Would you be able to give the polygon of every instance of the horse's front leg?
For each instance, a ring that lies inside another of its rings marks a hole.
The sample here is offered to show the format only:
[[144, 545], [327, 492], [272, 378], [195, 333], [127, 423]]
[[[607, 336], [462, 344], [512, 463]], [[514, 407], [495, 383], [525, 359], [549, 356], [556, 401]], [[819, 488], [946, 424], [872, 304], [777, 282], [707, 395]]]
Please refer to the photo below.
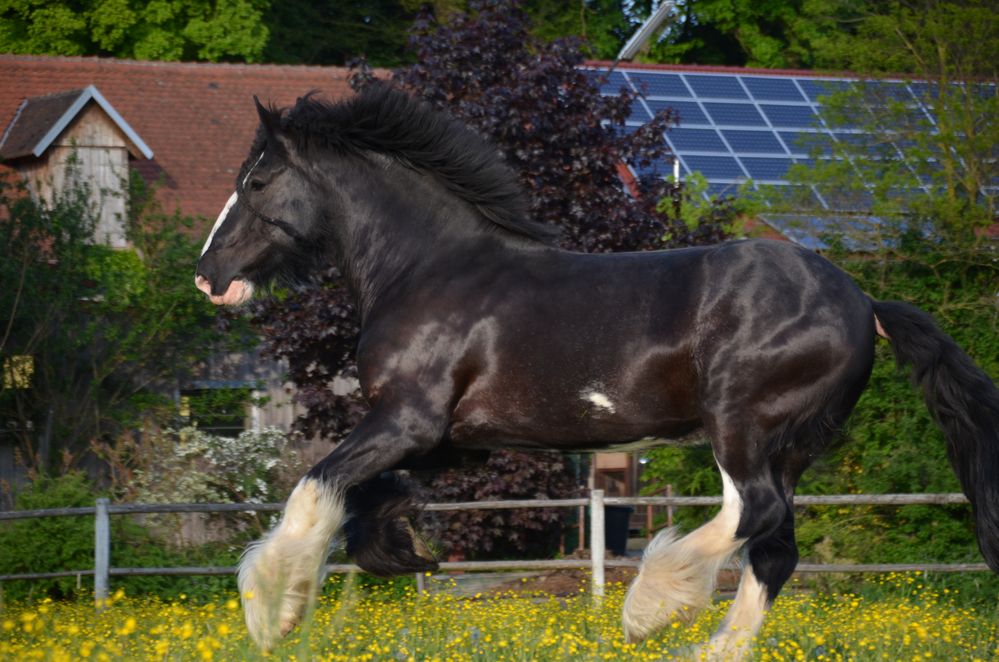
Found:
[[390, 405], [382, 401], [334, 451], [315, 466], [302, 478], [288, 499], [280, 522], [266, 535], [247, 549], [239, 565], [238, 580], [247, 627], [252, 638], [265, 650], [269, 650], [298, 623], [316, 594], [323, 576], [323, 569], [335, 535], [346, 522], [352, 490], [396, 466], [407, 457], [422, 454], [433, 448], [442, 438], [446, 422], [419, 407], [406, 404]]

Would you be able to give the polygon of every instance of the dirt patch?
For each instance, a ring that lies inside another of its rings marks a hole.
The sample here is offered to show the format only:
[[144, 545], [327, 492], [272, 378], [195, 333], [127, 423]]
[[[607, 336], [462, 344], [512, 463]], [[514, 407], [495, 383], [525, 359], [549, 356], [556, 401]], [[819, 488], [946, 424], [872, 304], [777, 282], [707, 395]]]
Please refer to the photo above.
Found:
[[[529, 577], [504, 583], [491, 589], [490, 593], [526, 592], [537, 593], [542, 593], [559, 597], [566, 597], [577, 594], [590, 592], [590, 571], [583, 569], [561, 569], [542, 573], [533, 577]], [[605, 573], [605, 582], [609, 585], [615, 583], [626, 585], [632, 581], [638, 570], [634, 568], [606, 568]]]
[[[591, 573], [587, 567], [577, 569], [563, 569], [539, 572], [533, 576], [516, 579], [500, 584], [487, 591], [493, 594], [511, 592], [537, 592], [561, 597], [565, 597], [581, 593], [589, 593]], [[618, 583], [625, 586], [629, 585], [638, 572], [638, 567], [605, 567], [605, 584], [610, 585]], [[741, 573], [735, 570], [722, 570], [718, 576], [718, 590], [723, 593], [734, 592], [737, 588]], [[589, 552], [577, 552], [566, 558], [589, 560]], [[633, 557], [619, 557], [609, 554], [606, 559], [623, 559], [638, 560]]]

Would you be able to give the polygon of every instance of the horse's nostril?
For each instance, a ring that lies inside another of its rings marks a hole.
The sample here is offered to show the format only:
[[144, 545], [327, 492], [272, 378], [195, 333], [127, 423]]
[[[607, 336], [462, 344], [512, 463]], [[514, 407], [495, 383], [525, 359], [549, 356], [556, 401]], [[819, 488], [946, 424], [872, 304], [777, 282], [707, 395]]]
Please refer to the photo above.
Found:
[[195, 279], [195, 284], [198, 290], [199, 290], [210, 296], [211, 294], [211, 287], [210, 283], [208, 279], [199, 274], [196, 274]]

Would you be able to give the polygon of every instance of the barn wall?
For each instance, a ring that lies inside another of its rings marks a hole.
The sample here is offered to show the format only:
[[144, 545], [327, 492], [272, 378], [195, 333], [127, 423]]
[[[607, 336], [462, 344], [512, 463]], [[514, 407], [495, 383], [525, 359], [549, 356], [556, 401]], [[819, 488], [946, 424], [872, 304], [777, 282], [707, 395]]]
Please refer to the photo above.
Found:
[[115, 124], [96, 103], [90, 103], [47, 150], [43, 157], [19, 164], [18, 168], [41, 200], [52, 203], [54, 191], [65, 190], [68, 183], [68, 165], [72, 158], [76, 159], [75, 179], [90, 187], [91, 207], [98, 214], [94, 237], [95, 242], [121, 248], [127, 245], [125, 230], [126, 201], [129, 155], [127, 141]]

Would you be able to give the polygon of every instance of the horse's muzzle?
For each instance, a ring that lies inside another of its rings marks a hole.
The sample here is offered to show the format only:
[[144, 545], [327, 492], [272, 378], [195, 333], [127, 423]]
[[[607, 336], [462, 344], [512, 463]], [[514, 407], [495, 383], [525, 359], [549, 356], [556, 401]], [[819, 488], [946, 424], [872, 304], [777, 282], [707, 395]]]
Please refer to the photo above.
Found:
[[230, 282], [224, 294], [220, 295], [213, 295], [211, 284], [207, 278], [197, 274], [195, 277], [195, 284], [198, 289], [206, 294], [214, 305], [226, 305], [233, 306], [242, 304], [249, 300], [252, 296], [253, 292], [253, 285], [244, 279], [235, 279]]

